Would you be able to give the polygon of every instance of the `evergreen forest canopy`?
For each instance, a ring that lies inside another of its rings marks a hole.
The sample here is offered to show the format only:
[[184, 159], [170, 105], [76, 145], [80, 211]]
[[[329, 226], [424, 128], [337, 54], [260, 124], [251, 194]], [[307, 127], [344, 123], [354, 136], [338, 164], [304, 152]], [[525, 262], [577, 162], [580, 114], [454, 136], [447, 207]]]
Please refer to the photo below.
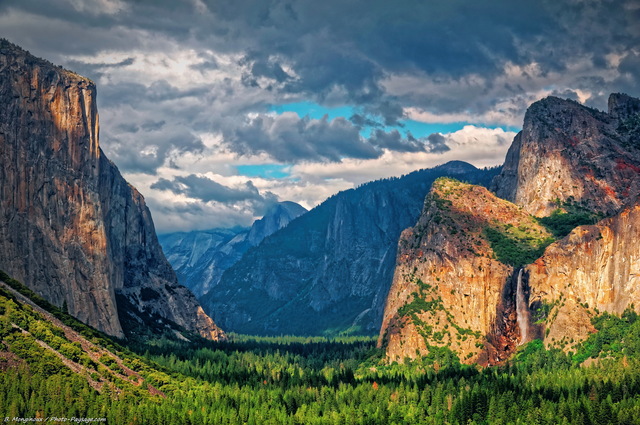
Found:
[[483, 369], [462, 364], [450, 350], [441, 349], [418, 361], [386, 365], [373, 340], [366, 337], [321, 338], [232, 336], [231, 341], [215, 343], [194, 338], [194, 342], [165, 338], [123, 345], [87, 327], [40, 298], [19, 283], [3, 275], [0, 291], [0, 416], [12, 418], [105, 418], [109, 424], [512, 424], [523, 423], [552, 424], [640, 424], [640, 319], [631, 309], [620, 317], [607, 314], [595, 316], [592, 324], [599, 330], [569, 355], [558, 349], [546, 350], [538, 339], [522, 347], [507, 365]]

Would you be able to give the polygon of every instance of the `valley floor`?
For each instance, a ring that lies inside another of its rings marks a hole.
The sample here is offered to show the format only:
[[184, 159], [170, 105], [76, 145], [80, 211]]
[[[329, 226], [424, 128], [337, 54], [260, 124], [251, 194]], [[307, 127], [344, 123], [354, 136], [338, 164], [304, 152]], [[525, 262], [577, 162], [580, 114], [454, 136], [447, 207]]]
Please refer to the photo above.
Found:
[[538, 339], [522, 347], [507, 364], [483, 369], [461, 364], [449, 350], [441, 349], [418, 361], [386, 365], [373, 339], [365, 337], [323, 338], [283, 337], [270, 338], [232, 335], [230, 342], [190, 342], [160, 339], [124, 346], [85, 326], [33, 294], [15, 281], [0, 288], [0, 415], [12, 423], [30, 419], [58, 423], [80, 420], [116, 424], [503, 424], [640, 424], [640, 319], [631, 310], [619, 317], [604, 314], [593, 320], [597, 330], [575, 353], [566, 354], [558, 349], [546, 350]]

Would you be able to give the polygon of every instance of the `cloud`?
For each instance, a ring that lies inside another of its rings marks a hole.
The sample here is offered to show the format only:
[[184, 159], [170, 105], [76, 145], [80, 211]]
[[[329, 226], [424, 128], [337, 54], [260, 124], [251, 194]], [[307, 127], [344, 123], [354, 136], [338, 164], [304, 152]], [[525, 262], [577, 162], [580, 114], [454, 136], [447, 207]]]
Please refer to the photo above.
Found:
[[419, 152], [425, 150], [425, 144], [417, 139], [415, 139], [410, 133], [405, 139], [398, 130], [394, 130], [387, 132], [377, 129], [372, 134], [369, 140], [371, 144], [380, 148], [400, 152]]
[[155, 183], [151, 185], [151, 189], [168, 190], [176, 194], [184, 194], [189, 197], [201, 200], [205, 202], [214, 201], [224, 203], [233, 203], [241, 201], [263, 201], [266, 199], [259, 192], [250, 180], [242, 187], [238, 188], [230, 188], [208, 178], [192, 174], [184, 177], [175, 177], [172, 181], [162, 178]]
[[431, 141], [427, 139], [426, 143], [449, 147], [433, 148], [416, 152], [402, 152], [387, 150], [378, 158], [368, 159], [360, 159], [346, 158], [339, 162], [333, 163], [303, 163], [295, 165], [291, 168], [291, 177], [304, 182], [317, 182], [327, 180], [335, 181], [356, 186], [371, 180], [402, 175], [411, 170], [433, 167], [452, 160], [461, 160], [466, 161], [478, 167], [495, 166], [503, 163], [507, 151], [516, 133], [499, 129], [492, 129], [469, 125], [454, 133], [430, 135]]
[[231, 133], [223, 136], [228, 149], [241, 155], [255, 155], [263, 153], [280, 162], [317, 161], [338, 162], [345, 158], [364, 159], [378, 158], [387, 150], [402, 152], [417, 152], [426, 151], [441, 153], [448, 150], [446, 144], [435, 136], [419, 140], [409, 133], [404, 137], [396, 128], [388, 131], [376, 128], [367, 139], [360, 134], [361, 126], [367, 119], [360, 115], [353, 115], [350, 120], [340, 117], [330, 120], [325, 116], [320, 119], [313, 119], [307, 116], [301, 117], [294, 113], [286, 112], [279, 115], [258, 115], [253, 117]]
[[[227, 203], [202, 200], [216, 193], [210, 184], [196, 197], [195, 181], [180, 181], [191, 175], [209, 178], [232, 191], [252, 192], [244, 180], [234, 176], [235, 164], [291, 163], [292, 179], [253, 179], [253, 184], [263, 198], [269, 191], [282, 199], [299, 200], [308, 208], [338, 190], [348, 188], [367, 179], [397, 175], [452, 159], [468, 159], [480, 166], [500, 163], [513, 134], [485, 126], [520, 127], [527, 106], [546, 95], [560, 95], [604, 110], [610, 91], [640, 95], [640, 11], [635, 0], [540, 2], [535, 0], [482, 2], [405, 0], [392, 3], [383, 1], [237, 0], [140, 1], [134, 0], [22, 0], [18, 2], [0, 2], [0, 27], [5, 37], [38, 55], [87, 76], [97, 82], [102, 148], [130, 180], [144, 192], [161, 228], [188, 226], [187, 216], [201, 228], [209, 223], [249, 223], [260, 210], [260, 202], [250, 199]], [[274, 105], [303, 102], [329, 107], [346, 107], [355, 112], [352, 117], [315, 119], [269, 113]], [[451, 134], [411, 135], [396, 124], [407, 119], [430, 123], [476, 124]], [[164, 178], [166, 191], [149, 187]]]
[[[186, 128], [167, 128], [154, 122], [143, 122], [141, 127], [134, 122], [126, 122], [117, 126], [116, 130], [107, 136], [105, 142], [109, 147], [109, 157], [125, 172], [141, 172], [149, 174], [155, 174], [158, 168], [180, 155], [187, 153], [201, 154], [204, 150], [205, 146], [201, 139]], [[142, 129], [146, 133], [141, 137]]]
[[[251, 180], [241, 181], [228, 178], [226, 180], [233, 185], [222, 184], [215, 180], [204, 175], [188, 174], [190, 175], [175, 175], [171, 179], [161, 178], [147, 186], [149, 192], [152, 196], [149, 205], [155, 211], [160, 212], [161, 217], [157, 223], [157, 227], [160, 232], [177, 231], [196, 229], [206, 229], [217, 227], [247, 226], [266, 212], [268, 208], [278, 201], [278, 197], [273, 193], [267, 190], [260, 191]], [[176, 170], [169, 170], [170, 174]], [[217, 177], [225, 180], [223, 176]]]
[[451, 148], [447, 145], [445, 137], [441, 134], [437, 133], [433, 133], [427, 137], [429, 143], [430, 149], [429, 151], [435, 153], [443, 153], [449, 151]]
[[342, 157], [371, 158], [378, 156], [378, 152], [360, 137], [358, 128], [349, 121], [343, 118], [337, 118], [330, 121], [327, 117], [317, 120], [306, 117], [300, 118], [297, 114], [286, 112], [280, 115], [261, 115], [254, 118], [234, 130], [232, 134], [225, 136], [229, 149], [241, 154], [250, 154], [267, 153], [277, 161], [286, 162], [294, 162], [302, 160], [333, 161], [339, 161]]

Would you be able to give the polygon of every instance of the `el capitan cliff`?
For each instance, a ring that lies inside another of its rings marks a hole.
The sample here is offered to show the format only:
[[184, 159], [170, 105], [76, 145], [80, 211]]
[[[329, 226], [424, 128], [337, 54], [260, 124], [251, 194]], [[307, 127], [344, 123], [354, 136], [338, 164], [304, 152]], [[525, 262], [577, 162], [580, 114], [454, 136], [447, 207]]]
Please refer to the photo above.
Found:
[[5, 40], [0, 40], [0, 231], [0, 267], [57, 306], [66, 306], [72, 315], [110, 335], [124, 337], [136, 327], [152, 322], [181, 327], [210, 339], [219, 339], [223, 333], [204, 312], [188, 289], [180, 286], [158, 243], [150, 213], [141, 194], [124, 180], [115, 165], [106, 158], [98, 143], [99, 128], [95, 85], [87, 79], [37, 58]]

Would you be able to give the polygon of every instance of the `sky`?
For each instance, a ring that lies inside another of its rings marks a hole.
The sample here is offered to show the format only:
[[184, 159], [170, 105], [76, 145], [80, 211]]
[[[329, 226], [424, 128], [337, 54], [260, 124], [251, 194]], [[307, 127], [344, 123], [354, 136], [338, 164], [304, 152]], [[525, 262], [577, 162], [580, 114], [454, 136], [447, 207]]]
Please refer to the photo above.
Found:
[[479, 167], [500, 165], [515, 134], [521, 127], [526, 108], [533, 102], [550, 95], [568, 98], [604, 110], [609, 93], [621, 92], [640, 97], [640, 0], [527, 0], [523, 1], [399, 0], [0, 0], [0, 36], [45, 59], [92, 79], [97, 84], [101, 147], [129, 182], [143, 192], [159, 233], [249, 225], [275, 202], [287, 200], [312, 208], [333, 194], [371, 180], [400, 175], [453, 160], [465, 160]]

